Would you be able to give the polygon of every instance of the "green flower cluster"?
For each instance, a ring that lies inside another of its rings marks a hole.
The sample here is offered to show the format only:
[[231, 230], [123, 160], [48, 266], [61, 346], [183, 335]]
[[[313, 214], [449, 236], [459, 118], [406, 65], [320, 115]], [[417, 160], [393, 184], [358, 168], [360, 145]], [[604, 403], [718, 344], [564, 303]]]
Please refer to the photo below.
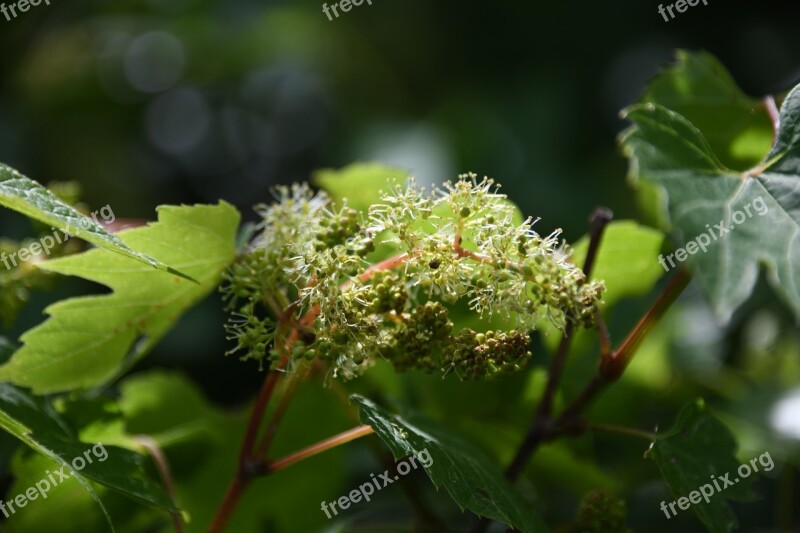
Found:
[[633, 530], [626, 526], [627, 514], [627, 506], [624, 500], [605, 489], [595, 489], [584, 495], [579, 508], [576, 531], [581, 531], [595, 533], [629, 533]]
[[528, 334], [516, 331], [502, 332], [487, 331], [483, 333], [478, 333], [466, 327], [459, 334], [454, 341], [452, 355], [449, 360], [455, 373], [462, 378], [474, 380], [517, 372], [526, 366], [532, 355], [529, 350], [530, 338]]
[[466, 327], [457, 334], [453, 333], [454, 326], [448, 315], [448, 309], [440, 302], [429, 301], [401, 317], [396, 322], [393, 335], [388, 338], [385, 350], [379, 354], [389, 360], [398, 371], [419, 370], [430, 373], [442, 370], [446, 373], [453, 371], [461, 380], [473, 380], [493, 377], [518, 371], [526, 365], [531, 356], [529, 349], [530, 337], [526, 334], [514, 331], [478, 333]]
[[423, 305], [417, 306], [414, 310], [403, 317], [401, 326], [398, 328], [386, 350], [381, 354], [391, 361], [398, 371], [406, 371], [416, 369], [431, 373], [447, 367], [448, 361], [452, 356], [453, 332], [453, 323], [448, 319], [448, 309], [438, 302], [428, 302]]
[[[492, 180], [466, 175], [429, 193], [411, 181], [384, 194], [381, 202], [362, 214], [346, 205], [336, 205], [324, 192], [314, 193], [307, 185], [279, 188], [275, 204], [256, 207], [262, 219], [254, 238], [229, 272], [223, 290], [233, 316], [227, 327], [243, 359], [288, 361], [288, 365], [317, 358], [330, 362], [334, 377], [354, 378], [380, 359], [391, 361], [398, 370], [454, 373], [462, 379], [487, 378], [522, 369], [530, 359], [528, 331], [545, 317], [561, 329], [569, 322], [591, 326], [603, 289], [602, 282], [590, 282], [568, 259], [568, 251], [559, 241], [560, 230], [544, 238], [534, 231], [532, 219], [523, 220], [515, 206], [500, 193]], [[466, 328], [456, 333], [448, 315], [449, 305], [464, 300], [481, 317], [500, 315], [517, 325], [513, 331], [479, 333]]]

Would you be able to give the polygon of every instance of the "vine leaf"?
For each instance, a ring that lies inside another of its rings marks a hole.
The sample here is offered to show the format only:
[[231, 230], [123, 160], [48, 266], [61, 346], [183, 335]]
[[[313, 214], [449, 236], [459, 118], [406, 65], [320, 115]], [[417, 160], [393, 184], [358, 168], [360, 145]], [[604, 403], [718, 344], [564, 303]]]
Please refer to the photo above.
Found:
[[713, 152], [717, 154], [724, 165], [743, 171], [758, 164], [765, 153], [769, 152], [773, 138], [773, 126], [763, 102], [748, 96], [738, 87], [730, 74], [720, 62], [707, 52], [691, 52], [680, 50], [676, 53], [677, 63], [664, 71], [651, 81], [640, 102], [659, 104], [680, 114], [702, 131]]
[[[104, 453], [93, 453], [97, 444], [87, 444], [79, 441], [71, 427], [64, 421], [46, 399], [33, 396], [27, 392], [5, 382], [0, 385], [0, 427], [39, 453], [57, 462], [63, 469], [63, 474], [69, 475], [80, 483], [98, 504], [113, 530], [108, 512], [89, 482], [91, 480], [147, 505], [168, 510], [176, 510], [170, 499], [158, 485], [147, 477], [143, 469], [143, 456], [124, 448], [103, 445], [106, 457], [102, 460]], [[94, 459], [91, 463], [84, 459], [85, 466], [79, 470], [74, 468], [71, 463], [77, 458], [85, 458], [84, 453], [91, 449], [89, 457]], [[58, 484], [50, 489], [58, 491]], [[43, 471], [41, 479], [47, 479]]]
[[99, 249], [43, 263], [39, 266], [48, 271], [77, 276], [105, 285], [113, 290], [112, 294], [68, 299], [49, 306], [46, 311], [51, 318], [21, 336], [23, 345], [0, 370], [0, 378], [45, 393], [98, 386], [116, 377], [151, 349], [182, 314], [216, 287], [224, 270], [235, 257], [235, 234], [240, 216], [232, 205], [222, 202], [217, 205], [163, 206], [158, 209], [159, 222], [119, 233], [123, 242], [180, 268], [198, 281], [191, 282], [176, 276], [167, 276], [127, 257]]
[[[625, 111], [625, 116], [635, 124], [620, 138], [625, 152], [630, 159], [632, 181], [644, 180], [662, 187], [668, 197], [667, 208], [676, 241], [687, 256], [696, 278], [707, 295], [720, 322], [726, 323], [739, 306], [749, 297], [756, 283], [760, 266], [765, 267], [768, 281], [800, 320], [800, 136], [797, 132], [800, 120], [800, 86], [786, 98], [781, 111], [781, 125], [776, 145], [760, 167], [742, 174], [723, 166], [700, 131], [681, 115], [656, 104], [638, 104]], [[705, 243], [703, 252], [698, 244], [701, 239]], [[677, 268], [680, 256], [672, 260]], [[663, 261], [669, 263], [669, 254]]]
[[[690, 502], [693, 510], [709, 531], [722, 533], [730, 531], [737, 526], [737, 520], [726, 500], [751, 501], [757, 496], [750, 486], [754, 476], [738, 479], [737, 469], [740, 465], [735, 456], [737, 446], [733, 436], [726, 426], [711, 414], [701, 399], [684, 407], [675, 424], [669, 431], [659, 434], [645, 456], [655, 461], [676, 500], [685, 497], [707, 485], [712, 487], [715, 479], [722, 490], [697, 503]], [[679, 507], [673, 506], [675, 511], [680, 512]], [[733, 484], [724, 483], [723, 478]], [[711, 491], [706, 486], [706, 494]]]
[[386, 166], [379, 163], [353, 163], [339, 170], [329, 169], [318, 170], [314, 174], [312, 180], [314, 184], [323, 189], [339, 204], [346, 199], [349, 206], [357, 210], [366, 212], [371, 205], [381, 202], [381, 192], [388, 192], [389, 180], [395, 180], [400, 183], [404, 182], [409, 176], [409, 172], [399, 168]]
[[164, 271], [191, 280], [187, 275], [147, 255], [135, 251], [117, 236], [105, 230], [103, 226], [91, 218], [85, 216], [72, 207], [62, 201], [46, 188], [8, 166], [0, 162], [0, 205], [19, 212], [26, 216], [56, 227], [97, 246], [136, 260], [158, 270]]
[[359, 395], [352, 395], [350, 400], [359, 405], [361, 423], [369, 424], [390, 449], [396, 459], [427, 450], [432, 460], [426, 472], [436, 488], [443, 486], [458, 505], [479, 515], [501, 521], [523, 532], [548, 531], [546, 525], [531, 511], [530, 507], [516, 491], [493, 462], [483, 451], [460, 436], [418, 416], [408, 418], [388, 413], [371, 401]]

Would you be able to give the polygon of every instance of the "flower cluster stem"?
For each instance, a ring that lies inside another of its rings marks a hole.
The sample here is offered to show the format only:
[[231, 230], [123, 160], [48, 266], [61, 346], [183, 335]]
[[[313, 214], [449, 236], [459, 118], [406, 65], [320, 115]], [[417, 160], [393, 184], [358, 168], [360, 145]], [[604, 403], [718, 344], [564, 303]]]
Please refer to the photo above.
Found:
[[[559, 387], [574, 333], [574, 324], [570, 321], [566, 327], [561, 341], [549, 369], [547, 384], [534, 419], [526, 436], [517, 453], [506, 471], [506, 476], [513, 481], [519, 476], [533, 453], [548, 433], [555, 396]], [[593, 269], [597, 253], [606, 227], [613, 217], [613, 213], [605, 208], [597, 208], [590, 217], [590, 241], [583, 267], [584, 274], [589, 278]]]
[[334, 436], [277, 460], [273, 461], [267, 463], [267, 469], [270, 473], [280, 470], [307, 458], [311, 457], [338, 446], [345, 444], [362, 437], [374, 433], [372, 427], [368, 425], [362, 425]]
[[[245, 490], [255, 478], [289, 466], [301, 460], [336, 446], [344, 444], [369, 433], [363, 426], [350, 432], [327, 439], [310, 447], [273, 462], [267, 460], [266, 455], [280, 423], [289, 405], [300, 380], [296, 374], [292, 375], [259, 443], [258, 436], [268, 406], [278, 383], [281, 374], [288, 362], [288, 355], [292, 346], [297, 340], [301, 331], [311, 326], [319, 312], [318, 308], [312, 308], [296, 324], [293, 320], [294, 307], [290, 306], [285, 311], [275, 310], [281, 322], [292, 330], [285, 342], [284, 355], [274, 369], [270, 370], [265, 378], [250, 415], [245, 435], [240, 452], [236, 474], [228, 488], [216, 515], [209, 529], [209, 533], [222, 533], [231, 517], [233, 511]], [[395, 268], [405, 263], [411, 257], [407, 252], [385, 260], [370, 267], [358, 276], [359, 281], [364, 282], [369, 280], [376, 272]], [[345, 290], [353, 282], [348, 280], [340, 289]], [[270, 298], [269, 303], [277, 307], [277, 303], [274, 298]]]

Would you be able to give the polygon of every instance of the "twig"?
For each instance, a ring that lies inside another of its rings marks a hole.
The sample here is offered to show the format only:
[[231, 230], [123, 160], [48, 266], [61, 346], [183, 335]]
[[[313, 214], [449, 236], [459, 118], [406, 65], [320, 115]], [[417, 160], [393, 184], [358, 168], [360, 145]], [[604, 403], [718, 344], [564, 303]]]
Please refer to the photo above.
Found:
[[[168, 462], [165, 456], [155, 440], [148, 436], [144, 435], [139, 435], [133, 438], [139, 444], [148, 451], [154, 462], [158, 471], [166, 492], [172, 501], [176, 503], [176, 496]], [[170, 514], [173, 526], [176, 533], [184, 533], [183, 521], [179, 511], [171, 511]]]
[[277, 431], [277, 429], [290, 404], [299, 383], [305, 376], [305, 374], [302, 379], [298, 373], [294, 373], [289, 379], [285, 389], [276, 408], [268, 422], [264, 435], [253, 457], [261, 459], [265, 457]]
[[[550, 434], [550, 430], [553, 403], [566, 363], [567, 356], [571, 345], [574, 326], [573, 322], [568, 322], [561, 341], [550, 365], [547, 384], [535, 416], [527, 433], [512, 461], [506, 471], [506, 477], [513, 482], [521, 474], [531, 457]], [[583, 267], [583, 272], [588, 279], [591, 275], [605, 228], [613, 217], [612, 211], [606, 208], [598, 207], [590, 216], [590, 241]], [[473, 529], [473, 533], [481, 533], [490, 525], [491, 520], [484, 518], [480, 518]]]
[[595, 318], [595, 322], [597, 329], [599, 338], [601, 358], [612, 351], [612, 344], [609, 332], [607, 326], [600, 310], [597, 310]]
[[325, 440], [272, 462], [250, 458], [244, 467], [240, 466], [227, 490], [222, 503], [208, 531], [210, 533], [222, 533], [227, 525], [237, 504], [245, 490], [255, 478], [269, 475], [275, 471], [283, 469], [295, 463], [374, 432], [370, 426], [360, 426]]
[[544, 440], [549, 430], [550, 417], [555, 394], [566, 359], [566, 355], [571, 344], [573, 328], [572, 323], [568, 323], [561, 341], [551, 364], [546, 388], [539, 405], [536, 416], [526, 436], [505, 473], [507, 478], [512, 481], [516, 480], [522, 472], [529, 459]]
[[280, 459], [266, 463], [266, 472], [271, 473], [280, 470], [302, 460], [313, 456], [338, 446], [352, 441], [375, 432], [370, 425], [362, 425], [298, 451]]
[[586, 423], [585, 428], [587, 429], [627, 435], [644, 439], [651, 441], [655, 441], [657, 437], [655, 433], [622, 426], [597, 423]]
[[583, 271], [587, 278], [591, 276], [602, 239], [604, 231], [607, 225], [613, 218], [613, 213], [610, 209], [603, 207], [598, 207], [590, 216], [589, 220], [590, 224], [590, 240], [586, 257], [584, 262]]
[[763, 98], [763, 103], [769, 116], [773, 126], [774, 135], [773, 140], [773, 146], [776, 144], [780, 128], [780, 113], [773, 96], [770, 95]]
[[268, 293], [264, 293], [264, 298], [266, 302], [270, 307], [275, 315], [277, 320], [283, 322], [286, 315], [283, 308], [280, 306], [273, 295]]
[[209, 533], [222, 533], [226, 526], [241, 496], [258, 471], [259, 464], [254, 460], [254, 448], [263, 416], [279, 376], [277, 372], [270, 370], [263, 383], [260, 392], [250, 416], [244, 440], [242, 445], [235, 475], [226, 492], [209, 529]]
[[230, 519], [236, 504], [247, 487], [253, 478], [243, 476], [241, 472], [238, 472], [229, 486], [223, 498], [223, 502], [212, 522], [207, 533], [222, 533]]
[[[547, 384], [538, 408], [537, 413], [526, 436], [506, 472], [506, 476], [513, 481], [519, 476], [532, 455], [547, 435], [554, 400], [565, 366], [574, 331], [574, 324], [570, 321], [566, 327], [561, 341], [549, 369]], [[590, 241], [583, 268], [584, 273], [588, 279], [591, 274], [606, 225], [613, 219], [613, 214], [610, 210], [601, 207], [596, 209], [590, 217]]]
[[260, 392], [250, 416], [245, 436], [240, 453], [240, 465], [244, 466], [253, 459], [255, 443], [259, 432], [260, 424], [278, 380], [279, 378], [279, 373], [271, 369], [263, 382]]
[[613, 380], [617, 380], [631, 360], [639, 346], [649, 333], [656, 325], [686, 287], [691, 279], [687, 271], [682, 268], [676, 274], [653, 305], [640, 320], [619, 348], [603, 359], [601, 363], [601, 374], [607, 374]]
[[688, 284], [691, 276], [682, 268], [672, 279], [657, 300], [633, 329], [619, 348], [601, 359], [599, 371], [579, 395], [564, 411], [554, 424], [554, 428], [568, 427], [602, 391], [606, 386], [618, 380], [622, 375], [635, 354], [637, 349], [645, 337], [660, 320]]

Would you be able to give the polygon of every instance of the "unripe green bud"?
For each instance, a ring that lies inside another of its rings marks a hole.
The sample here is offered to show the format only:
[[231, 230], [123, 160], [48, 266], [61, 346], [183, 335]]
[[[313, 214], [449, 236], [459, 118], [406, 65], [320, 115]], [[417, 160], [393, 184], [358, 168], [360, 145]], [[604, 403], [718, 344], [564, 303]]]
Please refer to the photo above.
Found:
[[581, 502], [578, 517], [578, 523], [583, 527], [595, 533], [624, 533], [632, 531], [626, 526], [627, 510], [626, 502], [606, 489], [594, 489], [586, 494]]

